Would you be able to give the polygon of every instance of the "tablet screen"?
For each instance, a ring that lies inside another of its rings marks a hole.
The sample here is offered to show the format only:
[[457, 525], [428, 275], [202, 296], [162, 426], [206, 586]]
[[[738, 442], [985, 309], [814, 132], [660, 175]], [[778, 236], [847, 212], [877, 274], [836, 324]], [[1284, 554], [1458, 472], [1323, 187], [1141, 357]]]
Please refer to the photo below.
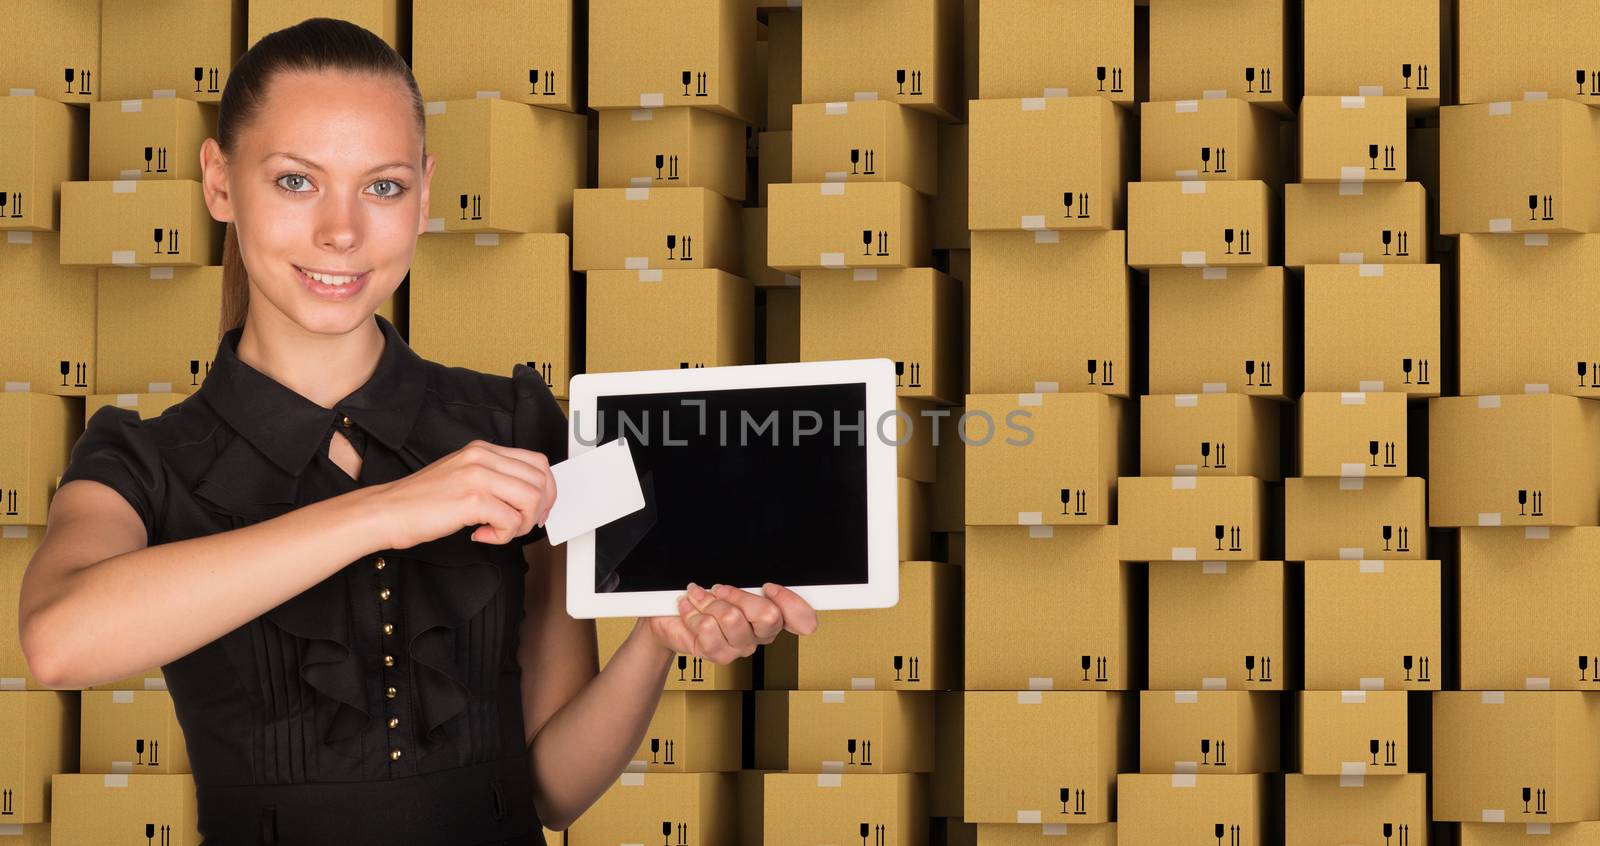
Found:
[[[867, 438], [878, 436], [866, 419], [866, 391], [862, 382], [597, 396], [597, 445], [626, 436], [647, 502], [642, 510], [595, 530], [596, 592], [682, 591], [691, 580], [707, 588], [717, 583], [758, 589], [765, 580], [784, 585], [843, 585], [868, 583]], [[886, 438], [896, 434], [892, 421], [885, 421]]]

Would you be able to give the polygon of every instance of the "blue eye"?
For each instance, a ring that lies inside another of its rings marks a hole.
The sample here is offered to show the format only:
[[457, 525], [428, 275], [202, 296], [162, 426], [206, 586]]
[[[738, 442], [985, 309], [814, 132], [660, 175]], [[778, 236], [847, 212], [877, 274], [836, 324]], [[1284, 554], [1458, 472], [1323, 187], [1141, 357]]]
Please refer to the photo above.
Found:
[[277, 185], [290, 193], [304, 193], [296, 189], [284, 188], [281, 182], [286, 179], [298, 179], [304, 181], [305, 179], [304, 175], [300, 174], [287, 174], [279, 178]]
[[[373, 185], [387, 184], [392, 187], [386, 192], [376, 192], [375, 195], [382, 199], [394, 199], [403, 195], [408, 190], [402, 184], [394, 180], [385, 178], [376, 181]], [[304, 174], [296, 173], [289, 173], [279, 177], [274, 185], [286, 193], [296, 194], [301, 193], [309, 193], [308, 191], [285, 187], [282, 181], [291, 179], [309, 182]]]

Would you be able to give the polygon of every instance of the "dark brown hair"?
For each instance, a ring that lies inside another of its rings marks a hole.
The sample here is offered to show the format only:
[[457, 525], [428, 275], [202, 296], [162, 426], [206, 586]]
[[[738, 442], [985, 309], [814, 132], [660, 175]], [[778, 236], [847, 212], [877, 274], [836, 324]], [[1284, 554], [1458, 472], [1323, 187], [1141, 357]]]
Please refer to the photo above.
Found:
[[[247, 130], [262, 108], [269, 83], [279, 72], [336, 70], [397, 78], [405, 83], [410, 92], [418, 129], [425, 139], [425, 112], [421, 93], [410, 67], [395, 49], [371, 31], [348, 21], [316, 16], [268, 34], [251, 46], [231, 69], [219, 106], [217, 140], [226, 158], [233, 162], [239, 134]], [[244, 323], [249, 301], [248, 277], [239, 249], [234, 222], [226, 225], [223, 256], [223, 286], [219, 336]], [[424, 139], [423, 160], [427, 157]]]

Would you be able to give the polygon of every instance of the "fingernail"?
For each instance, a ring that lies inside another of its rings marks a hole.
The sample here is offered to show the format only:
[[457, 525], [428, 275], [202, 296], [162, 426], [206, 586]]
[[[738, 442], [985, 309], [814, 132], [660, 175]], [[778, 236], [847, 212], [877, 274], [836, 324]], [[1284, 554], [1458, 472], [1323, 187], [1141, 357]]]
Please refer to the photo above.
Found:
[[714, 594], [718, 593], [724, 586], [720, 583], [712, 585], [711, 592]]
[[696, 599], [701, 599], [706, 595], [706, 591], [696, 583], [690, 582], [688, 586], [688, 593]]
[[777, 593], [777, 584], [769, 582], [763, 585], [764, 592], [770, 596]]
[[679, 594], [676, 598], [676, 602], [680, 604], [687, 600], [687, 594]]

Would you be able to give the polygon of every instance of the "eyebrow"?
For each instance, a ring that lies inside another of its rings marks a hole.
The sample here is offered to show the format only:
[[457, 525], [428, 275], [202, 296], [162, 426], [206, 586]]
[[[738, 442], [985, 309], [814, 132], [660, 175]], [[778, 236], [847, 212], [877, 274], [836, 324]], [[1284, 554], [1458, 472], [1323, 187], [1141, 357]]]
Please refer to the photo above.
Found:
[[[279, 151], [267, 154], [262, 160], [263, 164], [275, 156], [279, 156], [293, 160], [313, 169], [322, 170], [321, 166], [313, 161], [291, 153]], [[398, 168], [416, 171], [416, 167], [411, 163], [403, 161], [395, 161], [375, 166], [367, 171], [368, 174], [391, 168]]]

